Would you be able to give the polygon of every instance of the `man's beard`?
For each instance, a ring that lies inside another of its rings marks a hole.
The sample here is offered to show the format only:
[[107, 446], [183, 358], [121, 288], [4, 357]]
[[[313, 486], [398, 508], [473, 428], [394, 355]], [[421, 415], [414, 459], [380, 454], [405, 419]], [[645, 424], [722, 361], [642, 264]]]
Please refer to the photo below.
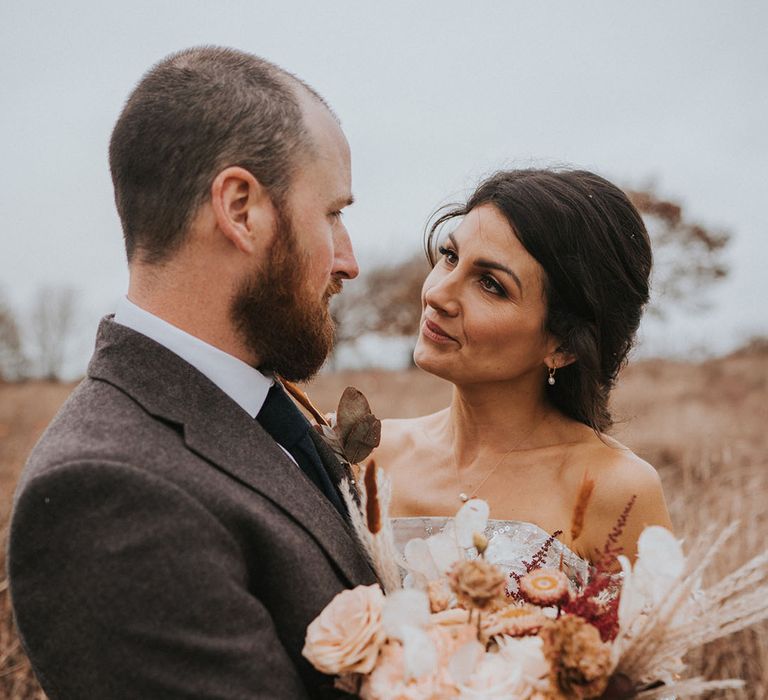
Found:
[[311, 263], [298, 249], [297, 240], [289, 216], [279, 210], [274, 238], [262, 267], [244, 283], [236, 294], [230, 309], [230, 317], [247, 347], [258, 360], [260, 370], [273, 372], [290, 381], [303, 381], [312, 377], [321, 367], [333, 347], [335, 326], [328, 307], [330, 297], [341, 290], [342, 282], [333, 277], [322, 299], [318, 299], [315, 292], [307, 287], [307, 271]]

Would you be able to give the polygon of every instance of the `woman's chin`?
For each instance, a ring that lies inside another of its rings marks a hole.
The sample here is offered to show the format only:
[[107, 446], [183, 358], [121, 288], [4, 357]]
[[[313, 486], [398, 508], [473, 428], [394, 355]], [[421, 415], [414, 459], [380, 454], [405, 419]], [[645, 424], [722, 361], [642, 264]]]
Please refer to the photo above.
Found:
[[445, 354], [431, 347], [420, 337], [413, 352], [413, 360], [415, 365], [424, 371], [442, 378], [451, 381], [450, 360]]
[[414, 348], [412, 358], [413, 356], [413, 361], [416, 366], [426, 371], [430, 371], [428, 368], [432, 353], [429, 348], [425, 346], [424, 340], [420, 335]]

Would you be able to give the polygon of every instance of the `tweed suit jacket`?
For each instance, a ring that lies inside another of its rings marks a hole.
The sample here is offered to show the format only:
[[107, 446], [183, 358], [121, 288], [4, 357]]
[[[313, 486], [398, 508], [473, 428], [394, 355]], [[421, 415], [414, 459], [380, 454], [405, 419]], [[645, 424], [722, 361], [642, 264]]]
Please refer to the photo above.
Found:
[[[8, 552], [11, 595], [19, 631], [34, 669], [51, 700], [185, 698], [228, 700], [338, 697], [328, 677], [318, 673], [300, 656], [306, 627], [334, 595], [345, 588], [376, 581], [345, 520], [257, 422], [208, 379], [175, 354], [146, 337], [107, 318], [102, 321], [88, 373], [49, 426], [29, 458], [15, 496]], [[322, 443], [317, 446], [334, 479], [340, 478], [344, 470]]]

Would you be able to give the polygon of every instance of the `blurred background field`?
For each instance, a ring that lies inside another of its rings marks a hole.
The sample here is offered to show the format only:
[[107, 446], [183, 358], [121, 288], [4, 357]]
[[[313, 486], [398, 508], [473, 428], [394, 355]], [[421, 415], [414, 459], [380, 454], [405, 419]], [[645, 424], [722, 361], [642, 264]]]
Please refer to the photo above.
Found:
[[[768, 340], [757, 341], [728, 356], [695, 363], [656, 359], [636, 362], [625, 369], [614, 395], [613, 408], [619, 422], [612, 434], [660, 469], [675, 527], [682, 536], [692, 536], [711, 523], [740, 519], [741, 533], [721, 555], [715, 574], [723, 574], [768, 545], [768, 430]], [[6, 521], [15, 482], [29, 450], [74, 385], [54, 382], [27, 381], [0, 385], [0, 517]], [[307, 388], [315, 403], [324, 410], [332, 410], [344, 387], [351, 384], [365, 392], [379, 417], [419, 415], [446, 406], [451, 391], [447, 384], [414, 369], [396, 372], [381, 370], [331, 372], [323, 374]], [[694, 670], [710, 678], [732, 676], [749, 680], [748, 690], [733, 697], [768, 698], [768, 625], [763, 625], [711, 646], [689, 662]], [[12, 629], [7, 589], [0, 583], [0, 697], [21, 700], [41, 697]]]

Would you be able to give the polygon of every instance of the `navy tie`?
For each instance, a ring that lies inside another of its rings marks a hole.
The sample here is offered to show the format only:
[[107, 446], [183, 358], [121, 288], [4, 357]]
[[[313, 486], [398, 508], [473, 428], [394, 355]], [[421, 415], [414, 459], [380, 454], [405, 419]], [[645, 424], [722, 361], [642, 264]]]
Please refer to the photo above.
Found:
[[345, 514], [346, 510], [337, 491], [332, 482], [309, 433], [312, 428], [301, 412], [286, 394], [280, 385], [276, 383], [270, 389], [264, 404], [256, 418], [266, 432], [291, 454], [302, 470], [331, 502], [340, 513]]

